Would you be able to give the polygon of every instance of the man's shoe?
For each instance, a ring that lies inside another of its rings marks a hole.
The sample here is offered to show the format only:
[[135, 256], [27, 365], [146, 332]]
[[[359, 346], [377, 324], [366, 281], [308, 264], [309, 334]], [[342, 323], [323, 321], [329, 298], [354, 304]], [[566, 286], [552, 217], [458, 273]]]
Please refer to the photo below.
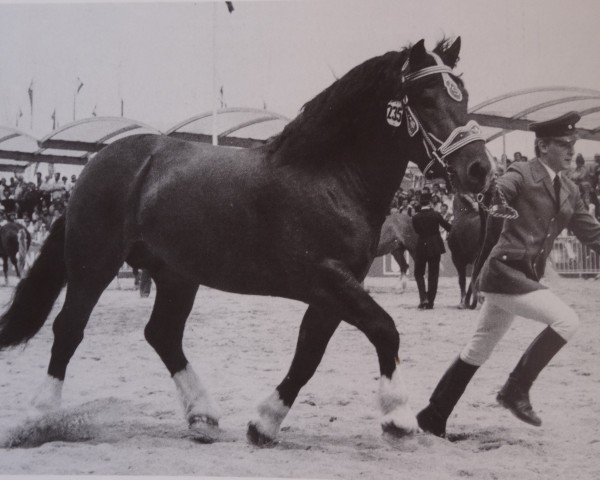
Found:
[[439, 437], [444, 438], [446, 437], [446, 425], [447, 419], [438, 413], [430, 403], [429, 405], [419, 412], [416, 417], [419, 426], [423, 431], [431, 433]]
[[421, 310], [428, 309], [429, 304], [428, 301], [424, 301], [420, 303], [417, 308]]
[[526, 423], [536, 426], [541, 426], [542, 422], [541, 420], [532, 408], [529, 397], [529, 392], [524, 390], [518, 385], [509, 379], [499, 392], [496, 398], [499, 404], [509, 410], [518, 418]]

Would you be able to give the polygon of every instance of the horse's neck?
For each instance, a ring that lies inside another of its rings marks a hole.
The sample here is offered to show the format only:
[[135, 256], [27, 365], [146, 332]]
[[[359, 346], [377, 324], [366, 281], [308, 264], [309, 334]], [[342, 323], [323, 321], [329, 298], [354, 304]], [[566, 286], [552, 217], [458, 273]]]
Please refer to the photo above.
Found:
[[270, 146], [265, 147], [265, 151], [276, 163], [289, 164], [296, 164], [301, 168], [335, 171], [335, 175], [347, 182], [350, 188], [355, 190], [357, 199], [377, 222], [384, 219], [394, 195], [397, 190], [404, 175], [408, 161], [409, 147], [400, 149], [388, 133], [374, 126], [373, 113], [363, 115], [368, 119], [361, 125], [352, 125], [352, 131], [346, 131], [343, 138], [321, 136], [317, 139], [292, 132], [278, 139]]
[[356, 164], [363, 183], [366, 195], [365, 201], [367, 202], [369, 210], [373, 215], [386, 215], [389, 210], [390, 205], [395, 193], [398, 189], [405, 173], [408, 160], [401, 152], [383, 148], [380, 144], [361, 149], [364, 153], [356, 159]]

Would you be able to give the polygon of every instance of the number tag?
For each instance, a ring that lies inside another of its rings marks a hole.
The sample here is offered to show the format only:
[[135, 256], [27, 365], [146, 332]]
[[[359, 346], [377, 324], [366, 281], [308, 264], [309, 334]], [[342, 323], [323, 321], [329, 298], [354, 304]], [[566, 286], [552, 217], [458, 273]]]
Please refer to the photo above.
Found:
[[388, 102], [386, 112], [386, 119], [389, 124], [395, 127], [401, 126], [403, 114], [404, 109], [401, 101], [393, 100]]

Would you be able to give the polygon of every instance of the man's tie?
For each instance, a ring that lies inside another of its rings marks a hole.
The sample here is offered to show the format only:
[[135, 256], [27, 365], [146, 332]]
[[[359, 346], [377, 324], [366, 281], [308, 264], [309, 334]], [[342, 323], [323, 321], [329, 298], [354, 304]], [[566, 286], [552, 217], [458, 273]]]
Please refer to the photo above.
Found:
[[561, 183], [559, 175], [556, 175], [553, 182], [554, 188], [555, 198], [557, 210], [560, 209], [560, 197]]

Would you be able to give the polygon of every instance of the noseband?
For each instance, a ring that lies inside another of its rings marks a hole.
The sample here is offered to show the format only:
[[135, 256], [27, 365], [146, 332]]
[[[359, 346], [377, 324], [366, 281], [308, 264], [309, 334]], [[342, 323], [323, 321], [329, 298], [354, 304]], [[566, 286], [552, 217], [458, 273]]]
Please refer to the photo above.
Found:
[[[410, 106], [408, 96], [404, 95], [400, 106], [397, 101], [388, 103], [388, 123], [390, 109], [389, 105], [393, 103], [397, 107], [404, 111], [409, 136], [413, 137], [420, 131], [423, 143], [429, 162], [422, 171], [424, 175], [438, 162], [446, 171], [448, 167], [446, 157], [470, 143], [477, 141], [486, 142], [476, 121], [470, 120], [466, 125], [455, 128], [450, 134], [446, 140], [442, 141], [427, 130], [423, 125], [414, 109]], [[434, 74], [442, 74], [445, 88], [451, 98], [459, 103], [463, 99], [462, 93], [456, 83], [451, 77], [452, 69], [443, 63], [439, 56], [433, 52], [427, 52], [436, 60], [436, 65], [424, 68], [408, 74], [404, 73], [408, 67], [407, 59], [402, 68], [402, 82], [404, 87], [415, 81]], [[401, 118], [396, 126], [401, 123]], [[396, 119], [399, 117], [396, 112]]]

